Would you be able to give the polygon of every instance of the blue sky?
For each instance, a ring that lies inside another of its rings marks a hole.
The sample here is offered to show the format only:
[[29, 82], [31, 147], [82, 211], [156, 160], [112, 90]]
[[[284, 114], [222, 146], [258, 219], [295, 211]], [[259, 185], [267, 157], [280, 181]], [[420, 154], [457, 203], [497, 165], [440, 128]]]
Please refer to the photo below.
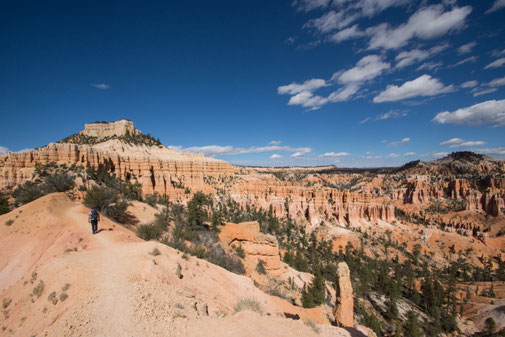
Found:
[[265, 1], [180, 2], [134, 1], [65, 1], [39, 2], [19, 1], [4, 3], [0, 15], [0, 109], [2, 116], [0, 127], [0, 152], [15, 151], [43, 146], [77, 132], [88, 122], [126, 118], [135, 122], [136, 127], [178, 150], [204, 153], [236, 164], [280, 166], [333, 164], [342, 167], [366, 167], [399, 165], [415, 159], [433, 160], [453, 151], [472, 150], [505, 159], [505, 0], [474, 1], [346, 0], [307, 0]]

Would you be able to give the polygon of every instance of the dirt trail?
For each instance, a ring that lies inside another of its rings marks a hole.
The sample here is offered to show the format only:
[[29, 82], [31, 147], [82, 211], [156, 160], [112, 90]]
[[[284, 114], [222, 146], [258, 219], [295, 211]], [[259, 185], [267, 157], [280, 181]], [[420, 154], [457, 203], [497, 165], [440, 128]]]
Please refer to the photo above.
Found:
[[93, 275], [90, 275], [90, 281], [99, 286], [97, 297], [99, 301], [95, 302], [94, 318], [92, 318], [98, 328], [96, 332], [95, 336], [110, 336], [112, 331], [114, 331], [114, 336], [123, 337], [140, 335], [132, 323], [132, 309], [133, 305], [130, 300], [129, 294], [130, 290], [130, 285], [128, 282], [128, 262], [121, 258], [118, 254], [125, 244], [120, 242], [114, 229], [108, 220], [102, 217], [103, 221], [99, 222], [99, 232], [94, 235], [91, 232], [91, 226], [88, 222], [87, 215], [82, 213], [82, 206], [79, 205], [67, 210], [65, 214], [73, 223], [81, 227], [91, 238], [94, 242], [94, 247], [97, 253], [93, 260]]

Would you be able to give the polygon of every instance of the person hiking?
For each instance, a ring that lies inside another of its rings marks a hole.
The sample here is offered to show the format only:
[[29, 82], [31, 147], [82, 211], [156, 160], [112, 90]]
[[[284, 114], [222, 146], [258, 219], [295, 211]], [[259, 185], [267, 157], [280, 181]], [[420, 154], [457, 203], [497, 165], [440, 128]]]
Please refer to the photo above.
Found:
[[95, 234], [97, 233], [97, 228], [98, 222], [100, 219], [100, 215], [98, 211], [97, 212], [96, 207], [93, 207], [91, 211], [89, 213], [89, 217], [88, 222], [91, 223], [92, 227], [92, 233]]

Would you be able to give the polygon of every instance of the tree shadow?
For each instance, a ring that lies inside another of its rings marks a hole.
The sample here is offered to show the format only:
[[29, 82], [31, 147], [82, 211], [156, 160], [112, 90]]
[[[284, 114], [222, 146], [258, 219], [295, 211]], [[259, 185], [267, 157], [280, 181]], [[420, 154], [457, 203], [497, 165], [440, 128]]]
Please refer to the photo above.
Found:
[[347, 330], [345, 331], [349, 332], [352, 337], [367, 337], [367, 335], [366, 335], [360, 331], [356, 329], [347, 327], [342, 327], [342, 329]]

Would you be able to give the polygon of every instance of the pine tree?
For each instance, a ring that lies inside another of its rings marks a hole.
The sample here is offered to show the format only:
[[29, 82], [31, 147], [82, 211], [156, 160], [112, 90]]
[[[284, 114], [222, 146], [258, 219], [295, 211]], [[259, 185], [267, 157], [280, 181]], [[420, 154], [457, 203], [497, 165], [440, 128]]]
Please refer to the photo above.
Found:
[[422, 333], [419, 322], [418, 323], [418, 318], [417, 314], [413, 311], [409, 311], [407, 315], [407, 322], [405, 323], [404, 332], [404, 336], [407, 337], [421, 337]]

